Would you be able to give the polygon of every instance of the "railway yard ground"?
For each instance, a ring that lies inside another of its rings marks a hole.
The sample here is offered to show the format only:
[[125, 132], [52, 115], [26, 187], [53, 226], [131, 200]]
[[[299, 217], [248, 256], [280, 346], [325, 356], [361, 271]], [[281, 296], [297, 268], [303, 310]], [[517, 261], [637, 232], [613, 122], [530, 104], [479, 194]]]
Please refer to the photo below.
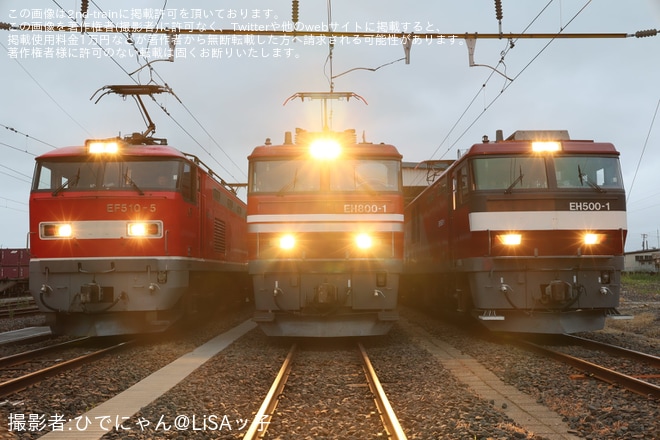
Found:
[[[402, 319], [387, 336], [361, 339], [407, 438], [424, 439], [651, 439], [660, 438], [660, 402], [597, 380], [576, 369], [486, 336], [480, 336], [406, 308], [401, 309]], [[151, 337], [95, 362], [60, 373], [19, 392], [0, 398], [0, 439], [24, 439], [49, 438], [57, 433], [55, 420], [73, 421], [73, 429], [58, 438], [91, 438], [92, 425], [101, 426], [103, 439], [183, 439], [187, 438], [242, 439], [289, 350], [291, 341], [281, 338], [268, 338], [254, 327], [175, 384], [127, 418], [108, 413], [99, 419], [85, 415], [144, 379], [216, 337], [250, 320], [252, 309], [248, 306], [239, 310], [219, 312], [215, 320], [192, 330]], [[294, 439], [350, 439], [387, 438], [376, 428], [379, 415], [365, 400], [363, 377], [345, 367], [350, 354], [334, 342], [319, 340], [303, 342], [305, 370], [293, 368], [272, 422], [273, 434], [265, 438]], [[635, 315], [633, 320], [608, 320], [606, 329], [581, 336], [660, 356], [660, 277], [625, 276], [620, 312]], [[498, 382], [492, 387], [513, 392], [495, 398], [465, 379], [428, 341], [478, 366], [481, 382]], [[529, 401], [528, 407], [540, 407], [555, 416], [556, 433], [539, 427], [517, 412], [515, 400]], [[41, 315], [0, 318], [0, 332], [44, 324]], [[0, 358], [27, 349], [22, 343], [0, 346]], [[42, 340], [29, 348], [54, 342]]]

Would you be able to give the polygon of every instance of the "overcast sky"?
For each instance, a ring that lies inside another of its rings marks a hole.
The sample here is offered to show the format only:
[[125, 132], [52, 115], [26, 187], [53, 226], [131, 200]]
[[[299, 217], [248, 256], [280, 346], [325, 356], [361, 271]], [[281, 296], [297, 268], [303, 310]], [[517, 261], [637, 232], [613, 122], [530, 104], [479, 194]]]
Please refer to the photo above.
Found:
[[[175, 46], [175, 61], [159, 61], [131, 75], [148, 61], [157, 60], [168, 46], [165, 36], [132, 35], [135, 47], [127, 42], [127, 34], [92, 33], [94, 38], [74, 32], [28, 32], [0, 30], [0, 65], [3, 80], [0, 107], [0, 248], [27, 246], [29, 188], [35, 157], [56, 147], [81, 144], [87, 138], [117, 136], [146, 129], [135, 102], [113, 95], [90, 99], [99, 88], [112, 84], [153, 83], [170, 86], [180, 101], [170, 94], [157, 95], [159, 106], [147, 99], [147, 105], [159, 135], [181, 150], [197, 155], [227, 181], [247, 182], [247, 155], [270, 136], [276, 144], [297, 127], [319, 131], [322, 121], [320, 103], [296, 100], [282, 105], [296, 91], [328, 91], [331, 64], [335, 91], [352, 91], [363, 97], [369, 105], [353, 100], [332, 105], [332, 127], [338, 130], [354, 128], [370, 142], [387, 142], [397, 146], [407, 161], [456, 158], [458, 149], [465, 149], [501, 128], [506, 136], [519, 129], [567, 129], [572, 138], [612, 142], [620, 152], [628, 200], [628, 251], [641, 249], [644, 234], [650, 247], [660, 247], [660, 153], [660, 116], [652, 123], [660, 100], [660, 35], [651, 38], [477, 40], [474, 62], [493, 67], [469, 67], [466, 41], [450, 35], [499, 32], [493, 0], [414, 2], [332, 0], [330, 9], [322, 0], [300, 0], [299, 26], [322, 26], [333, 22], [339, 32], [435, 32], [448, 36], [443, 42], [418, 40], [412, 45], [409, 65], [400, 60], [405, 54], [400, 42], [385, 38], [337, 40], [330, 65], [327, 41], [305, 37], [238, 39], [181, 34]], [[266, 26], [280, 30], [291, 18], [291, 0], [195, 1], [171, 0], [149, 1], [92, 0], [87, 21], [106, 27], [108, 14], [116, 24], [153, 26], [162, 12], [159, 24], [227, 29]], [[503, 33], [631, 33], [647, 29], [660, 29], [660, 0], [615, 1], [503, 0]], [[79, 13], [80, 1], [63, 0], [0, 1], [0, 22], [40, 24], [48, 22], [71, 24], [62, 11]], [[154, 55], [146, 59], [135, 56], [134, 47]]]

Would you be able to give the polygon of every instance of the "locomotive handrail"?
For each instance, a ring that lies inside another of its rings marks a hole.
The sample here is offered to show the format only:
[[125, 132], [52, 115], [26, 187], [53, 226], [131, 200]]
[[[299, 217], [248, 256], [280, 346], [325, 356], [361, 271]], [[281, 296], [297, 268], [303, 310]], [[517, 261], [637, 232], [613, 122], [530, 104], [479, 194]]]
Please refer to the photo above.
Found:
[[243, 187], [247, 187], [248, 183], [231, 183], [227, 182], [214, 171], [196, 155], [189, 153], [183, 153], [184, 156], [195, 163], [197, 165], [204, 168], [206, 172], [226, 189], [231, 192], [235, 195], [237, 194], [237, 189]]
[[78, 272], [81, 273], [89, 274], [102, 273], [102, 274], [109, 273], [116, 271], [115, 265], [114, 262], [110, 262], [111, 269], [103, 271], [88, 271], [83, 269], [82, 267], [82, 263], [78, 261]]

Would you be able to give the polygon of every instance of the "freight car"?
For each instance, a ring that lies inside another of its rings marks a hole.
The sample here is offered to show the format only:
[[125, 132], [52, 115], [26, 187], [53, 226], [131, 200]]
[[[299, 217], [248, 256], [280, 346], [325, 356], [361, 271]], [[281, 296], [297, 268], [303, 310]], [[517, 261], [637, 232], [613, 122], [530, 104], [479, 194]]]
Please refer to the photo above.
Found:
[[505, 140], [499, 131], [496, 142], [483, 141], [471, 147], [406, 207], [404, 273], [401, 286], [407, 301], [442, 312], [472, 317], [493, 331], [535, 333], [568, 333], [601, 329], [607, 317], [621, 317], [618, 310], [624, 247], [627, 232], [625, 195], [618, 152], [611, 143], [571, 140], [566, 131], [518, 131]]
[[14, 248], [2, 248], [0, 251], [0, 296], [19, 296], [28, 293], [29, 265], [29, 261], [30, 257], [28, 249]]

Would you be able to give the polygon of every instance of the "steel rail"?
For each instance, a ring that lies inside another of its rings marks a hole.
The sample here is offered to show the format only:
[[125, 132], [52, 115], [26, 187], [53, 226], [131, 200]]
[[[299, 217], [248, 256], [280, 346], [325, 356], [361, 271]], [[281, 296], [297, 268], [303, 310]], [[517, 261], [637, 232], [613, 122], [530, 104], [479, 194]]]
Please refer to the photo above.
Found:
[[32, 315], [40, 313], [40, 309], [35, 305], [23, 307], [13, 308], [5, 308], [7, 307], [0, 308], [0, 318], [10, 318], [18, 316], [27, 315]]
[[384, 425], [387, 431], [389, 439], [398, 440], [408, 439], [400, 425], [398, 419], [391, 406], [374, 369], [362, 344], [358, 343], [364, 370], [371, 390], [374, 395], [374, 399]]
[[36, 356], [67, 347], [68, 346], [72, 346], [84, 341], [91, 339], [91, 337], [84, 337], [56, 344], [23, 352], [18, 353], [0, 358], [0, 367], [5, 367], [14, 365], [25, 362]]
[[545, 356], [553, 358], [587, 372], [593, 377], [613, 385], [620, 386], [643, 396], [656, 399], [660, 399], [660, 386], [655, 385], [593, 363], [567, 354], [552, 350], [528, 341], [518, 340], [518, 344], [530, 350], [540, 353]]
[[95, 358], [107, 353], [123, 347], [134, 341], [126, 341], [115, 345], [66, 361], [59, 363], [38, 371], [0, 383], [0, 396], [6, 396], [15, 392], [23, 389], [46, 378], [58, 373], [81, 365]]
[[288, 379], [297, 347], [295, 343], [290, 350], [271, 387], [259, 410], [255, 415], [250, 426], [243, 437], [243, 440], [249, 440], [261, 438], [266, 434], [267, 429], [278, 403], [280, 397]]
[[564, 338], [586, 348], [590, 348], [604, 351], [619, 356], [623, 356], [635, 360], [646, 362], [650, 365], [660, 368], [660, 357], [654, 355], [633, 350], [593, 340], [580, 337], [573, 335], [565, 334]]

